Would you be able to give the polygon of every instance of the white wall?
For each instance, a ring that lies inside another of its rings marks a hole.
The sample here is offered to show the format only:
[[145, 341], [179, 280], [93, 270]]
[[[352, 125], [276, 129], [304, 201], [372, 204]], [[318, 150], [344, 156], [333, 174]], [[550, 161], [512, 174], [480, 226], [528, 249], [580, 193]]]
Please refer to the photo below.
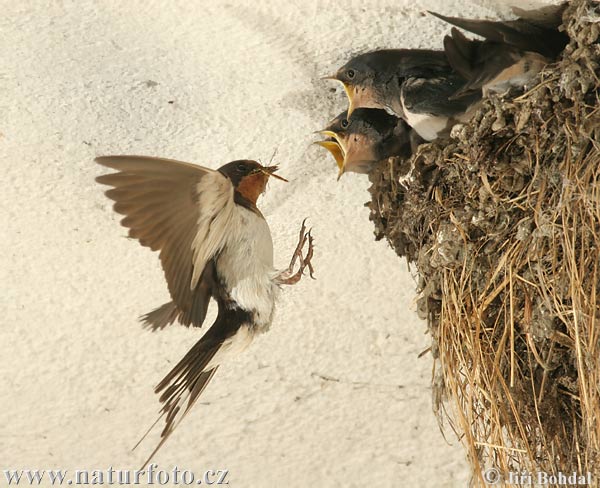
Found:
[[155, 459], [162, 468], [229, 469], [230, 486], [465, 486], [469, 476], [460, 446], [449, 431], [450, 447], [441, 436], [431, 408], [431, 357], [416, 358], [430, 344], [425, 325], [415, 317], [414, 281], [406, 266], [384, 242], [374, 242], [365, 202], [369, 199], [366, 178], [348, 174], [338, 184], [333, 161], [323, 149], [311, 145], [313, 133], [346, 106], [341, 89], [319, 80], [360, 49], [383, 47], [439, 47], [446, 26], [422, 13], [426, 8], [463, 16], [491, 15], [495, 12], [460, 1], [391, 0], [342, 2], [260, 1], [161, 2], [157, 1], [3, 2], [0, 20], [0, 156], [3, 176], [0, 182], [1, 227], [0, 284], [1, 328], [0, 469], [37, 468], [90, 469], [137, 468], [154, 445], [158, 432], [134, 453], [129, 450], [154, 419], [159, 406], [152, 389], [202, 332], [176, 327], [155, 335], [141, 329], [136, 317], [168, 299], [157, 256], [128, 238], [94, 178], [102, 170], [92, 162], [95, 155], [118, 153], [164, 156], [215, 167], [237, 158], [269, 159], [274, 150], [289, 184], [273, 181], [259, 204], [271, 226], [278, 264], [287, 264], [302, 219], [308, 215], [317, 240], [315, 263], [318, 281], [306, 280], [283, 293], [273, 328], [232, 365], [221, 368], [203, 398]]

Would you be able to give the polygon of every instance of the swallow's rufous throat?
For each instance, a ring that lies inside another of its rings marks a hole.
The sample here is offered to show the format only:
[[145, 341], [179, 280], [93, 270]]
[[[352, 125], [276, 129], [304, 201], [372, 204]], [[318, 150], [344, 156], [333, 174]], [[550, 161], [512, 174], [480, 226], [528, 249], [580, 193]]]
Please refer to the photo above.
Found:
[[502, 92], [513, 86], [524, 87], [549, 62], [561, 52], [568, 38], [558, 30], [563, 6], [558, 6], [549, 16], [548, 9], [527, 12], [527, 18], [504, 22], [463, 19], [435, 15], [446, 21], [484, 37], [482, 41], [468, 39], [456, 29], [444, 41], [445, 50], [399, 49], [386, 49], [365, 53], [352, 58], [332, 76], [326, 78], [342, 82], [349, 100], [349, 115], [358, 107], [380, 108], [405, 119], [424, 139], [429, 140], [448, 134], [453, 124], [468, 120], [483, 95], [490, 91]]
[[[302, 223], [299, 242], [288, 269], [278, 273], [273, 266], [273, 244], [268, 224], [256, 205], [259, 195], [263, 193], [270, 176], [287, 181], [275, 174], [276, 166], [265, 166], [250, 160], [233, 161], [216, 170], [178, 161], [140, 156], [108, 156], [96, 158], [97, 163], [118, 171], [97, 178], [97, 182], [114, 187], [105, 194], [115, 202], [113, 210], [125, 216], [121, 222], [129, 231], [129, 235], [159, 254], [172, 300], [144, 316], [143, 321], [152, 329], [161, 329], [176, 320], [187, 326], [199, 327], [203, 324], [210, 299], [214, 299], [218, 306], [218, 315], [212, 326], [155, 388], [163, 405], [159, 419], [166, 415], [165, 426], [159, 443], [144, 465], [151, 459], [191, 408], [219, 367], [227, 358], [244, 350], [256, 335], [267, 330], [272, 322], [279, 285], [297, 283], [307, 267], [312, 275], [313, 238]], [[303, 257], [302, 252], [306, 242], [309, 248]], [[294, 273], [296, 260], [300, 268]]]
[[394, 156], [408, 157], [416, 147], [422, 141], [406, 123], [405, 121], [380, 109], [364, 108], [358, 108], [348, 117], [346, 112], [342, 112], [324, 129], [318, 132], [329, 137], [327, 141], [316, 142], [330, 151], [338, 163], [339, 171], [339, 178], [344, 172], [368, 173], [376, 162]]

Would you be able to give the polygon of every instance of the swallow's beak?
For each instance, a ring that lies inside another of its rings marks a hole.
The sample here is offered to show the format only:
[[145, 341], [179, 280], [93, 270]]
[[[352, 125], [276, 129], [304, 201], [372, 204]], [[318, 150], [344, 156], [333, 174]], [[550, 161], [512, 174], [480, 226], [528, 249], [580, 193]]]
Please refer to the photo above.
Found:
[[283, 177], [276, 174], [274, 173], [280, 168], [276, 165], [272, 166], [262, 167], [262, 172], [267, 175], [275, 178], [285, 182], [289, 181]]
[[314, 143], [326, 149], [331, 153], [335, 160], [341, 175], [343, 173], [344, 157], [344, 153], [342, 147], [334, 140], [327, 140], [323, 141], [318, 141]]
[[326, 137], [332, 138], [336, 140], [337, 141], [339, 141], [339, 139], [336, 133], [335, 132], [328, 129], [323, 129], [325, 130], [316, 131], [317, 134], [322, 135]]
[[349, 118], [356, 107], [356, 97], [354, 92], [353, 91], [353, 87], [346, 84], [343, 84], [345, 92], [347, 96], [348, 100], [347, 118]]
[[338, 82], [342, 84], [344, 88], [346, 94], [349, 101], [349, 106], [347, 114], [347, 117], [349, 117], [354, 109], [357, 105], [353, 102], [354, 97], [353, 88], [352, 86], [347, 84], [340, 80], [336, 74], [327, 76], [320, 78], [323, 80], [333, 80]]

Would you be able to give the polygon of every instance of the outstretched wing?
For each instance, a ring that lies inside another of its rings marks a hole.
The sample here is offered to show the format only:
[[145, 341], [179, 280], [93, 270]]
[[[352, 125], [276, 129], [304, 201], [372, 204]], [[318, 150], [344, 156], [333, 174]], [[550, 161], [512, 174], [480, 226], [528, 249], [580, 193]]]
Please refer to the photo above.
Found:
[[141, 156], [106, 156], [95, 159], [100, 164], [114, 169], [118, 172], [97, 177], [95, 181], [114, 187], [106, 192], [107, 196], [115, 201], [114, 210], [125, 216], [120, 223], [129, 229], [129, 236], [138, 239], [141, 244], [155, 251], [160, 251], [160, 258], [172, 299], [178, 310], [178, 318], [186, 325], [200, 326], [204, 319], [211, 290], [201, 278], [207, 263], [223, 246], [234, 208], [233, 187], [229, 179], [217, 171], [184, 162]]

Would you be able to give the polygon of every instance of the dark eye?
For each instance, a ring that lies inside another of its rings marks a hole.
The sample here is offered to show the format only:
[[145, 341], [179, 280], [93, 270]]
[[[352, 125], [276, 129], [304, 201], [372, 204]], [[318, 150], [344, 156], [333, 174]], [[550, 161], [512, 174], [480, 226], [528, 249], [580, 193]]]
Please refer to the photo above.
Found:
[[347, 128], [349, 124], [348, 120], [347, 119], [343, 119], [341, 122], [342, 129], [343, 128]]
[[236, 168], [238, 172], [242, 173], [246, 173], [247, 171], [247, 166], [243, 163], [239, 163]]
[[351, 69], [349, 70], [348, 70], [346, 74], [349, 79], [353, 79], [355, 76], [355, 71]]

